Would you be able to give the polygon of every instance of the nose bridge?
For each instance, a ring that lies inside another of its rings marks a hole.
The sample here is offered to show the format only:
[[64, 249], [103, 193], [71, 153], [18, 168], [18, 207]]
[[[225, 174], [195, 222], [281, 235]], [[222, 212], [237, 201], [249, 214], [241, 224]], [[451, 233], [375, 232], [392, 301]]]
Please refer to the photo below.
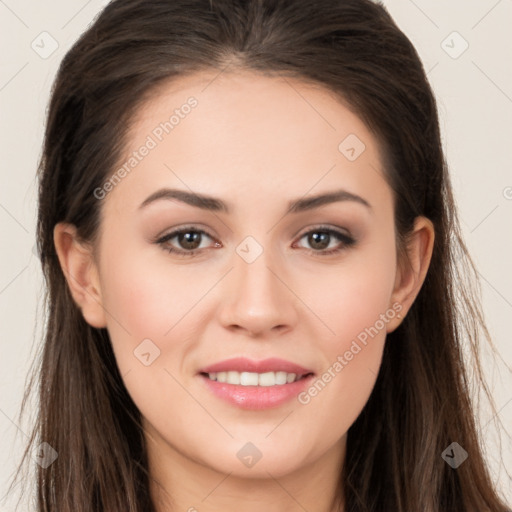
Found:
[[[289, 326], [295, 319], [293, 300], [293, 295], [282, 281], [286, 282], [282, 270], [281, 259], [271, 247], [266, 247], [252, 236], [248, 236], [236, 247], [233, 262], [234, 267], [231, 273], [229, 294], [223, 307], [222, 319], [225, 325], [236, 325], [253, 332], [268, 330], [278, 326]], [[265, 237], [265, 241], [268, 246], [270, 237]]]

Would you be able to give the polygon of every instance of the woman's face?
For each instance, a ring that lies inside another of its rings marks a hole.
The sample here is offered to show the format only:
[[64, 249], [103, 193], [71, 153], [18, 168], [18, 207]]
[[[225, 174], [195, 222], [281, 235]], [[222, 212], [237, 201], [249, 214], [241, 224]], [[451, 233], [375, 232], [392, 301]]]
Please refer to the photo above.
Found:
[[325, 90], [294, 80], [242, 73], [202, 73], [183, 78], [162, 90], [137, 113], [124, 158], [111, 181], [95, 192], [102, 209], [95, 287], [98, 301], [82, 309], [90, 324], [106, 325], [125, 386], [142, 414], [152, 453], [162, 459], [195, 462], [220, 472], [255, 477], [281, 476], [314, 463], [341, 460], [346, 433], [367, 402], [378, 373], [386, 334], [396, 328], [414, 298], [415, 285], [397, 270], [392, 192], [385, 180], [377, 143], [363, 122]]

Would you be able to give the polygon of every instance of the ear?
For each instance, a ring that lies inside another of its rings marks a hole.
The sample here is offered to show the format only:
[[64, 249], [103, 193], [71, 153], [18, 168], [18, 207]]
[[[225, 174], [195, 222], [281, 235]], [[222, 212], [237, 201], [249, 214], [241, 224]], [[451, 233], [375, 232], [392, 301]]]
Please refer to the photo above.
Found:
[[430, 263], [434, 246], [435, 232], [433, 224], [428, 218], [420, 216], [415, 219], [413, 231], [408, 238], [406, 260], [398, 262], [395, 282], [390, 304], [397, 303], [401, 305], [402, 309], [398, 310], [398, 315], [387, 324], [387, 333], [391, 332], [397, 328], [409, 310], [417, 296], [424, 282]]
[[98, 270], [93, 257], [92, 248], [79, 240], [75, 226], [67, 223], [58, 223], [54, 229], [54, 242], [59, 261], [71, 293], [74, 300], [80, 308], [85, 320], [92, 326], [98, 328], [106, 327], [106, 316], [102, 301]]

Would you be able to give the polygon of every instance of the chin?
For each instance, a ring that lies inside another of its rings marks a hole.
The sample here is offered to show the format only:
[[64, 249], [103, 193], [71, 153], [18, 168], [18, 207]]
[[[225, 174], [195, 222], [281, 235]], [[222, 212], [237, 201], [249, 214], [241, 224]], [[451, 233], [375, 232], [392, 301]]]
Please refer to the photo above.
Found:
[[301, 469], [307, 462], [304, 458], [305, 452], [304, 448], [299, 448], [293, 444], [284, 447], [282, 443], [267, 442], [230, 440], [227, 444], [225, 441], [216, 445], [218, 447], [223, 446], [220, 454], [218, 450], [209, 452], [206, 461], [203, 454], [203, 464], [220, 473], [229, 474], [233, 477], [262, 479], [267, 479], [271, 476], [277, 478], [290, 474]]

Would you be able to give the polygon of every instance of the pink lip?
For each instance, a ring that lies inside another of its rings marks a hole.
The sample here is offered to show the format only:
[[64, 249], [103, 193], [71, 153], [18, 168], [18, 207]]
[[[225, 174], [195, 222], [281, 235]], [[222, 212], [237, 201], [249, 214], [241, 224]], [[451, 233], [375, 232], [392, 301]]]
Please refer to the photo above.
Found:
[[288, 401], [295, 397], [311, 384], [314, 375], [310, 375], [292, 383], [282, 385], [268, 386], [247, 386], [228, 384], [210, 380], [207, 376], [200, 375], [200, 377], [211, 392], [215, 395], [231, 404], [243, 409], [252, 410], [260, 410], [278, 407]]
[[313, 373], [313, 371], [288, 361], [277, 358], [271, 358], [259, 361], [256, 361], [241, 357], [237, 357], [219, 362], [206, 367], [200, 370], [199, 373], [209, 373], [227, 371], [229, 371], [263, 373], [273, 371], [273, 372], [284, 371], [288, 373], [294, 373], [298, 375], [304, 375], [309, 373]]
[[[277, 358], [272, 358], [260, 361], [255, 361], [240, 357], [227, 360], [205, 367], [199, 373], [200, 377], [210, 391], [215, 395], [231, 404], [243, 409], [254, 410], [260, 410], [277, 407], [295, 397], [309, 385], [314, 377], [313, 372], [299, 365]], [[267, 386], [246, 386], [223, 383], [211, 380], [204, 374], [225, 371], [250, 372], [260, 373], [283, 371], [296, 374], [304, 377], [294, 382], [281, 385]]]

